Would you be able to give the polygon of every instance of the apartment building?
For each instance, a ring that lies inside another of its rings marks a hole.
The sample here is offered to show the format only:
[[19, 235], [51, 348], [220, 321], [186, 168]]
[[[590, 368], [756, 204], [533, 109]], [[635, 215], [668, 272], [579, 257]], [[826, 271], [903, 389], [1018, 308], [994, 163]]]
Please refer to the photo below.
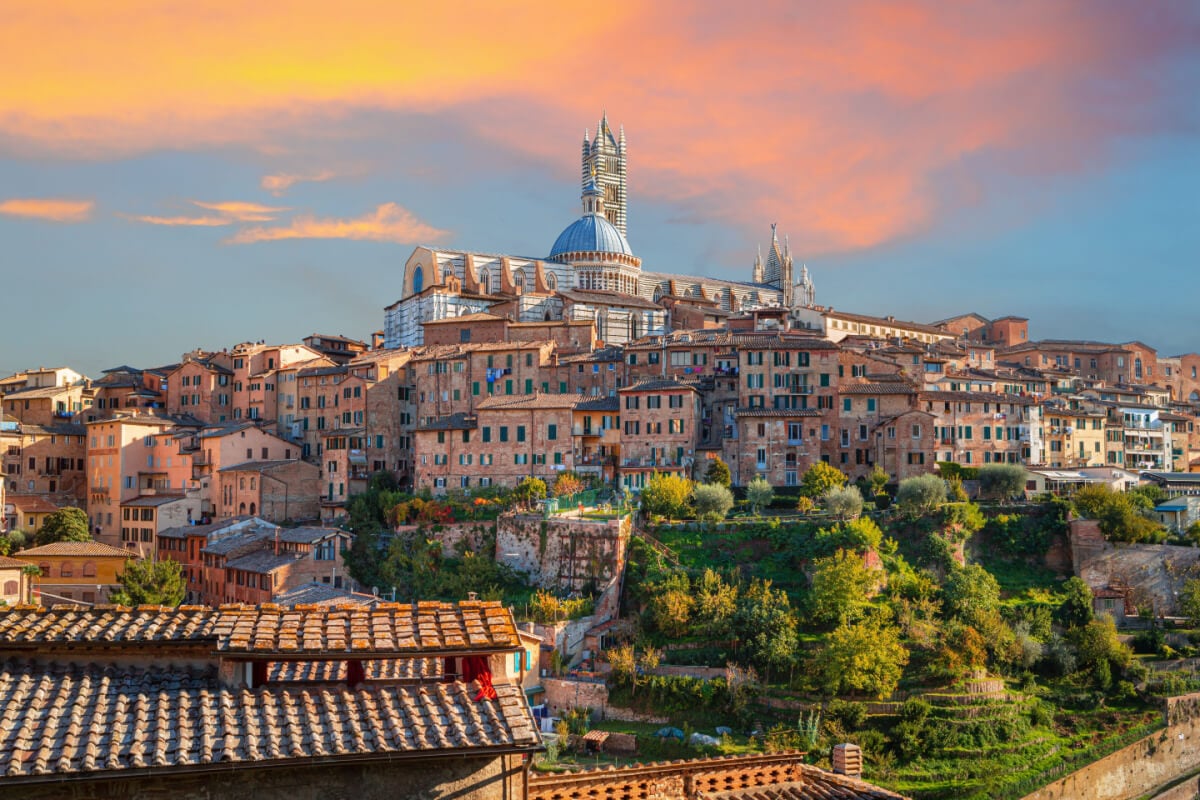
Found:
[[619, 417], [616, 421], [620, 426], [620, 455], [619, 478], [624, 487], [636, 490], [642, 488], [653, 473], [675, 474], [692, 478], [701, 417], [701, 403], [698, 390], [693, 384], [667, 379], [642, 381], [619, 390]]
[[[941, 391], [921, 393], [919, 400], [920, 407], [934, 416], [938, 460], [976, 466], [998, 463], [1038, 463], [1043, 445], [1041, 407], [1033, 398], [990, 392]], [[1101, 434], [1096, 437], [1096, 454], [1100, 453]]]
[[49, 496], [55, 504], [86, 505], [87, 499], [86, 462], [86, 427], [66, 421], [48, 425], [29, 424], [10, 421], [0, 427], [0, 471], [7, 490], [12, 493]]

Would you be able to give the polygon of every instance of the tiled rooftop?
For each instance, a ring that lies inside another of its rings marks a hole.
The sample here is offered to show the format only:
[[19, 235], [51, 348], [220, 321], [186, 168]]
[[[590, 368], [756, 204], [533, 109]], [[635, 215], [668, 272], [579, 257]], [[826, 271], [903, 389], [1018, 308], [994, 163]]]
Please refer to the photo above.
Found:
[[[438, 680], [443, 676], [443, 658], [405, 658], [395, 659], [365, 660], [361, 662], [365, 681]], [[267, 680], [271, 683], [344, 683], [347, 678], [347, 666], [345, 661], [280, 661], [271, 663], [268, 669]]]
[[811, 765], [803, 765], [801, 769], [804, 780], [718, 792], [701, 792], [696, 800], [903, 800], [903, 796], [857, 779], [825, 771]]
[[61, 541], [39, 546], [20, 551], [14, 555], [23, 558], [79, 556], [117, 556], [125, 558], [134, 557], [132, 552], [94, 541], [81, 542], [73, 541]]
[[42, 665], [13, 660], [0, 668], [0, 783], [49, 775], [61, 776], [154, 768], [182, 768], [320, 757], [416, 754], [476, 747], [535, 747], [539, 741], [518, 686], [496, 685], [498, 700], [474, 702], [474, 688], [459, 682], [416, 686], [367, 684], [356, 687], [262, 687], [250, 690], [225, 688], [218, 683], [215, 669], [195, 670], [83, 665]]
[[465, 601], [459, 604], [431, 602], [414, 604], [382, 603], [372, 608], [311, 606], [296, 607], [227, 605], [217, 609], [187, 605], [176, 609], [146, 605], [134, 610], [111, 606], [45, 609], [26, 605], [0, 611], [0, 647], [29, 649], [57, 645], [135, 646], [149, 643], [212, 644], [215, 650], [227, 653], [302, 655], [397, 653], [483, 652], [514, 649], [521, 646], [511, 614], [499, 602]]

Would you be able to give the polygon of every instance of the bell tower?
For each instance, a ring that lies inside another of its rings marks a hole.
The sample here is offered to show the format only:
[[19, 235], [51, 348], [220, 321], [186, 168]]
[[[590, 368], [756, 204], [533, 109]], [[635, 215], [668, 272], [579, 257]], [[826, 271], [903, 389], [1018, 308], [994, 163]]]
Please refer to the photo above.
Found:
[[603, 194], [604, 215], [623, 235], [627, 235], [627, 160], [626, 137], [622, 126], [617, 135], [612, 132], [605, 113], [599, 121], [594, 139], [589, 139], [589, 132], [585, 130], [582, 147], [581, 170], [581, 188], [586, 191], [592, 180]]

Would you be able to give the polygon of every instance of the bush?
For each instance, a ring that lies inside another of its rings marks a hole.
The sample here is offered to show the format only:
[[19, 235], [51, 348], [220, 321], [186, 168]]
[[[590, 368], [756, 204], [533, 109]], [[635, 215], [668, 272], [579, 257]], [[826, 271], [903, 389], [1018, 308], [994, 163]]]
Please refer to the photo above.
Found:
[[1017, 464], [989, 464], [979, 468], [980, 491], [988, 498], [1000, 500], [1007, 500], [1019, 495], [1023, 494], [1027, 477], [1024, 467]]
[[947, 494], [945, 482], [936, 475], [922, 475], [903, 480], [900, 484], [896, 497], [896, 504], [903, 512], [912, 516], [917, 516], [931, 512], [947, 501]]
[[857, 517], [862, 513], [863, 505], [863, 497], [859, 489], [854, 486], [845, 486], [838, 488], [830, 489], [823, 497], [824, 506], [832, 516], [838, 519], [851, 519]]
[[759, 513], [761, 510], [769, 505], [775, 492], [763, 476], [757, 476], [746, 485], [746, 494], [747, 500], [755, 514]]
[[836, 468], [822, 461], [817, 461], [802, 475], [801, 486], [803, 494], [814, 499], [824, 496], [829, 490], [843, 486], [847, 481], [847, 476]]
[[735, 503], [731, 490], [727, 486], [717, 483], [706, 483], [697, 485], [694, 491], [693, 502], [697, 516], [702, 520], [713, 523], [723, 521]]

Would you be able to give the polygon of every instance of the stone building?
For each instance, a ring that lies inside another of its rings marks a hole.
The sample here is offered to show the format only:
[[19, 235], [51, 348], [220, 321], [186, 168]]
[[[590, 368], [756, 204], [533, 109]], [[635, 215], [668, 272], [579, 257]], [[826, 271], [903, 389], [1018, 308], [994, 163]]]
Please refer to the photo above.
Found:
[[497, 603], [466, 602], [286, 609], [277, 607], [95, 609], [18, 607], [0, 612], [0, 647], [8, 656], [0, 667], [0, 701], [7, 710], [9, 735], [0, 744], [0, 794], [18, 800], [46, 800], [63, 797], [254, 797], [263, 800], [315, 800], [328, 797], [391, 798], [398, 794], [490, 800], [525, 797], [525, 764], [541, 742], [513, 666], [522, 645], [510, 614]]
[[296, 459], [283, 460], [253, 460], [221, 468], [215, 475], [213, 497], [214, 519], [223, 520], [238, 516], [258, 516], [271, 522], [315, 520], [321, 516], [321, 489], [320, 468], [311, 463]]
[[691, 479], [696, 458], [701, 411], [701, 402], [696, 386], [669, 379], [653, 379], [636, 383], [619, 390], [620, 455], [619, 480], [628, 489], [637, 490], [643, 487], [653, 473], [674, 474]]
[[127, 550], [92, 541], [82, 542], [61, 541], [25, 549], [13, 554], [15, 559], [39, 567], [40, 573], [35, 579], [33, 585], [37, 601], [49, 604], [78, 601], [89, 604], [107, 602], [110, 593], [120, 587], [118, 578], [131, 554]]

